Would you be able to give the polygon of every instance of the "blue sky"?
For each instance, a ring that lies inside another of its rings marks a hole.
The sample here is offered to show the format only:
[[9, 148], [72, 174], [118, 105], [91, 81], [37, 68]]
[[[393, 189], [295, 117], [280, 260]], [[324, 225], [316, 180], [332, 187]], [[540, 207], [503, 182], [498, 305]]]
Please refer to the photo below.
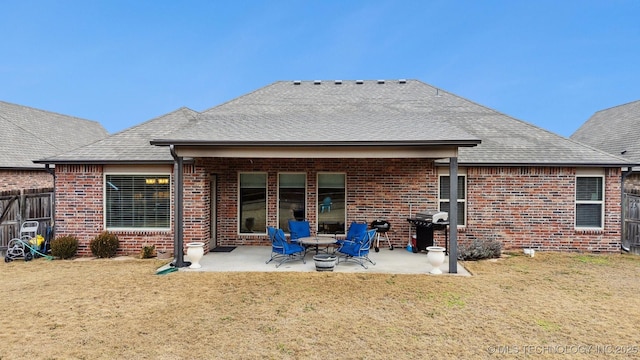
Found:
[[294, 1], [266, 0], [262, 1], [74, 0], [0, 0], [0, 100], [101, 122], [111, 134], [185, 106], [200, 112], [279, 80], [416, 79], [567, 137], [596, 111], [640, 99], [640, 0], [430, 1], [358, 1], [354, 0]]

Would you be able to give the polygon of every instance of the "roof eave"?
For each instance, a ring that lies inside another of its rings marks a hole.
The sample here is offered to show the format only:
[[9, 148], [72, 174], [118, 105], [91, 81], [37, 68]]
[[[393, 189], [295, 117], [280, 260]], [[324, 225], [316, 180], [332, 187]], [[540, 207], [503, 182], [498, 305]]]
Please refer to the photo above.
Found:
[[[626, 163], [603, 163], [599, 162], [589, 163], [567, 162], [549, 162], [545, 163], [525, 162], [517, 163], [519, 162], [469, 162], [459, 161], [458, 166], [477, 167], [496, 167], [515, 166], [538, 167], [596, 167], [600, 168], [604, 167], [613, 168], [622, 168], [639, 166], [640, 164]], [[448, 164], [448, 161], [442, 160], [434, 162], [438, 165], [444, 165]]]
[[121, 165], [144, 164], [172, 164], [175, 162], [172, 160], [64, 160], [46, 159], [33, 161], [34, 163], [49, 164], [72, 165]]
[[473, 147], [480, 144], [481, 140], [477, 139], [455, 140], [431, 140], [417, 141], [413, 140], [407, 141], [312, 141], [217, 141], [166, 139], [155, 139], [150, 141], [150, 145], [163, 146], [213, 146], [236, 147], [316, 147], [320, 146], [325, 147], [355, 147], [364, 146], [368, 147], [375, 146], [382, 146], [380, 147], [391, 146], [395, 147], [402, 146], [444, 146]]
[[23, 166], [25, 167], [15, 166], [0, 166], [0, 170], [11, 171], [46, 171], [46, 168], [40, 166], [36, 167], [36, 166], [29, 167]]

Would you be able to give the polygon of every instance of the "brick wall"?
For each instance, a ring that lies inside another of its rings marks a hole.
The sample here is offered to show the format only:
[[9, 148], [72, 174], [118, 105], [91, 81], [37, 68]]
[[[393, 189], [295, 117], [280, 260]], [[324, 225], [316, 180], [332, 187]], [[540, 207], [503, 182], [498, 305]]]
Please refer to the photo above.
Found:
[[54, 184], [53, 176], [44, 170], [0, 170], [0, 191], [26, 189], [30, 189], [53, 188]]
[[[316, 177], [318, 172], [343, 172], [347, 174], [347, 224], [354, 220], [370, 222], [379, 218], [391, 221], [390, 237], [396, 247], [405, 247], [412, 232], [407, 219], [411, 213], [437, 208], [438, 184], [437, 171], [431, 160], [419, 159], [228, 159], [206, 158], [184, 167], [184, 242], [204, 241], [209, 249], [211, 193], [210, 182], [214, 175], [217, 181], [217, 240], [219, 245], [269, 245], [267, 237], [264, 233], [238, 235], [237, 214], [238, 172], [256, 171], [268, 173], [268, 225], [277, 227], [277, 173], [282, 172], [307, 172], [307, 216], [314, 229], [316, 225]], [[467, 226], [459, 229], [459, 242], [464, 243], [476, 239], [498, 239], [508, 248], [530, 246], [543, 250], [588, 251], [618, 251], [620, 239], [620, 171], [616, 169], [605, 170], [605, 230], [591, 231], [575, 231], [574, 226], [575, 190], [575, 168], [546, 168], [506, 167], [501, 168], [467, 168]], [[89, 256], [88, 242], [103, 229], [103, 169], [99, 166], [60, 166], [56, 170], [56, 227], [57, 235], [73, 234], [81, 240], [80, 254]], [[157, 248], [173, 250], [173, 232], [117, 232], [121, 242], [120, 254], [137, 254], [145, 243], [155, 244]], [[436, 242], [442, 244], [443, 234], [436, 231]]]
[[307, 172], [307, 207], [306, 216], [315, 230], [316, 224], [317, 201], [316, 194], [316, 177], [318, 172], [345, 172], [347, 176], [347, 224], [353, 221], [365, 221], [369, 223], [378, 218], [386, 219], [392, 223], [390, 234], [397, 246], [406, 246], [410, 235], [410, 224], [405, 220], [409, 217], [410, 203], [413, 212], [437, 208], [437, 175], [431, 160], [367, 159], [204, 159], [201, 164], [209, 172], [216, 175], [218, 184], [218, 242], [222, 245], [269, 245], [266, 234], [246, 234], [238, 235], [237, 211], [238, 172], [267, 172], [268, 176], [268, 215], [267, 226], [277, 226], [277, 176], [279, 172]]
[[[550, 168], [509, 167], [505, 168], [467, 168], [468, 194], [468, 223], [459, 233], [459, 242], [463, 244], [476, 239], [497, 239], [507, 248], [533, 247], [542, 250], [554, 250], [608, 252], [619, 251], [620, 231], [620, 171], [616, 169], [607, 170], [605, 180], [605, 225], [603, 230], [583, 231], [574, 229], [575, 195], [575, 168]], [[429, 209], [437, 209], [437, 173], [431, 161], [423, 160], [341, 159], [254, 160], [240, 159], [205, 159], [205, 166], [211, 173], [217, 173], [219, 190], [218, 197], [219, 206], [218, 239], [222, 245], [268, 244], [265, 235], [237, 235], [237, 172], [242, 171], [268, 172], [268, 225], [276, 226], [277, 194], [277, 172], [307, 171], [307, 215], [314, 229], [316, 224], [316, 173], [323, 171], [347, 172], [347, 224], [354, 220], [370, 222], [380, 217], [392, 223], [390, 234], [395, 246], [405, 246], [412, 231], [406, 220], [411, 209], [413, 213]], [[443, 241], [441, 233], [436, 232], [436, 242]]]
[[[55, 221], [56, 236], [72, 235], [77, 237], [79, 241], [78, 256], [92, 256], [89, 246], [90, 241], [98, 234], [104, 230], [104, 219], [103, 184], [104, 178], [103, 167], [99, 165], [57, 165], [56, 170], [56, 183], [55, 194], [56, 198]], [[156, 249], [173, 251], [173, 233], [165, 231], [113, 231], [119, 238], [120, 246], [118, 250], [118, 255], [138, 255], [145, 244], [155, 244]]]
[[193, 242], [205, 242], [205, 252], [210, 248], [210, 192], [210, 178], [207, 171], [203, 168], [195, 165], [188, 165], [184, 167], [183, 176], [183, 183], [184, 187], [183, 196], [183, 221], [184, 243]]
[[603, 230], [575, 230], [574, 225], [575, 201], [575, 180], [576, 172], [574, 168], [551, 168], [507, 167], [505, 168], [471, 168], [467, 169], [468, 179], [468, 223], [459, 236], [461, 242], [470, 241], [474, 239], [496, 239], [502, 242], [506, 248], [531, 247], [542, 250], [557, 250], [607, 252], [620, 251], [620, 170], [616, 169], [605, 170], [605, 222]]

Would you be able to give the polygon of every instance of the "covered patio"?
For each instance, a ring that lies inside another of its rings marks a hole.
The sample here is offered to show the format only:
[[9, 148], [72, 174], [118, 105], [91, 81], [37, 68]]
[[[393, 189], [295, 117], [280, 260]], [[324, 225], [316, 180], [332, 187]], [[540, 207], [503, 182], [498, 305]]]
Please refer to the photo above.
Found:
[[[264, 262], [270, 258], [271, 247], [265, 246], [239, 246], [229, 252], [208, 252], [199, 262], [202, 267], [198, 269], [191, 269], [187, 267], [181, 267], [179, 271], [200, 272], [316, 272], [312, 253], [308, 253], [305, 258], [306, 264], [299, 260], [287, 262], [276, 268], [277, 262], [273, 261], [268, 264]], [[393, 250], [382, 249], [378, 252], [371, 251], [369, 256], [377, 265], [368, 264], [368, 270], [353, 262], [341, 262], [335, 266], [334, 272], [351, 273], [404, 274], [419, 274], [430, 275], [431, 266], [427, 261], [427, 252], [413, 253], [403, 248], [398, 248]], [[450, 275], [468, 276], [472, 275], [464, 267], [461, 262], [457, 262], [457, 272]], [[444, 275], [449, 275], [449, 258], [448, 255], [440, 268]], [[169, 263], [157, 270], [160, 272], [170, 267]], [[189, 261], [185, 256], [184, 262]]]

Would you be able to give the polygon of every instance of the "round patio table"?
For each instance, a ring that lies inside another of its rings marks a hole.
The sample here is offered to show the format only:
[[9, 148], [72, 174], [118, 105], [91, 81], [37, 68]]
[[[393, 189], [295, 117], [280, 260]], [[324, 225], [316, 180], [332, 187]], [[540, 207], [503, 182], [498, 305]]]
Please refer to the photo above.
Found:
[[320, 246], [327, 247], [337, 242], [335, 238], [331, 237], [322, 237], [313, 236], [309, 237], [303, 237], [298, 239], [298, 242], [305, 246], [305, 255], [308, 248], [313, 247], [315, 248], [315, 254], [317, 255], [319, 251]]

